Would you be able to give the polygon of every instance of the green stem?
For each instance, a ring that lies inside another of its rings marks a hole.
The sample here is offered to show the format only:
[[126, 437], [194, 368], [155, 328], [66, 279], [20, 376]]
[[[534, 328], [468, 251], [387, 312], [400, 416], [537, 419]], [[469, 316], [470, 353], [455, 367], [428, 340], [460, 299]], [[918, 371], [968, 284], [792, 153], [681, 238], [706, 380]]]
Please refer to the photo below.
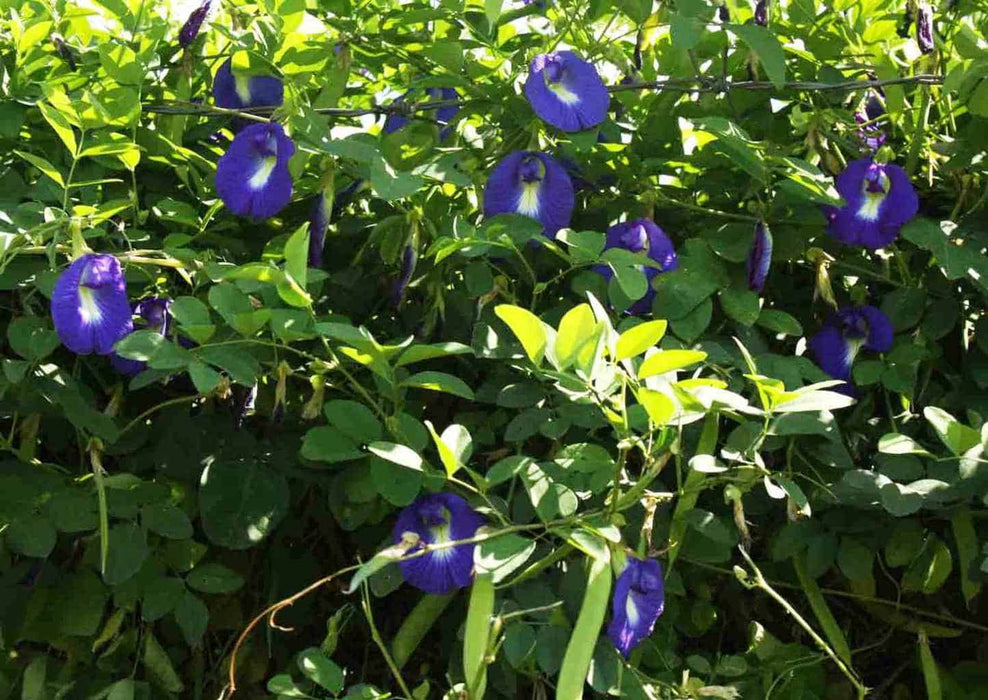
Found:
[[848, 679], [856, 690], [859, 698], [864, 698], [867, 694], [868, 688], [862, 684], [854, 673], [826, 642], [785, 598], [778, 593], [767, 581], [763, 576], [760, 570], [743, 547], [738, 547], [741, 554], [751, 569], [754, 576], [754, 584], [743, 582], [747, 587], [755, 586], [767, 594], [783, 607], [835, 664]]
[[909, 176], [913, 175], [918, 165], [919, 158], [925, 139], [925, 135], [931, 103], [931, 93], [928, 85], [921, 88], [922, 94], [922, 100], [920, 110], [917, 116], [911, 139], [906, 165], [906, 171]]
[[366, 583], [361, 588], [362, 608], [369, 626], [373, 640], [378, 647], [385, 661], [403, 693], [405, 698], [413, 698], [412, 694], [404, 680], [399, 669], [387, 648], [374, 621], [371, 605]]

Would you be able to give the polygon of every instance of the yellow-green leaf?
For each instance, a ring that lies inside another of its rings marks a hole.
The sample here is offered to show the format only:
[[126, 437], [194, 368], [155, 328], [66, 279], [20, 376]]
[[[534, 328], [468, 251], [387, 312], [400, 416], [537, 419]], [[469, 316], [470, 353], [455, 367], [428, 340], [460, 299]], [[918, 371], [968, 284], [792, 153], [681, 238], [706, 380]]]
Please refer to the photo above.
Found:
[[658, 343], [665, 334], [668, 325], [666, 320], [654, 320], [639, 324], [621, 334], [617, 340], [615, 360], [619, 361], [625, 359], [639, 355]]
[[707, 352], [693, 350], [664, 350], [651, 355], [645, 358], [638, 370], [638, 378], [642, 379], [652, 376], [683, 368], [706, 359]]
[[545, 353], [547, 341], [546, 333], [541, 320], [529, 311], [523, 308], [512, 305], [500, 305], [495, 308], [496, 314], [512, 331], [521, 343], [529, 359], [536, 365], [540, 365]]

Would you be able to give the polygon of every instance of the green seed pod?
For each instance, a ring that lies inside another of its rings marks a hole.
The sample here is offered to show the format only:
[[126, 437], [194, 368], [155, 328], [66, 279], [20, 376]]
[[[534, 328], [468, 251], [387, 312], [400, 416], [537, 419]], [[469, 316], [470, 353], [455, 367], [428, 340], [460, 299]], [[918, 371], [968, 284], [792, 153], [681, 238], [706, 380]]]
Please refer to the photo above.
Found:
[[486, 666], [485, 659], [488, 649], [495, 595], [493, 576], [488, 573], [477, 573], [472, 586], [465, 627], [463, 654], [464, 674], [470, 700], [482, 700], [486, 689]]
[[584, 697], [583, 691], [589, 667], [608, 605], [612, 582], [609, 557], [592, 559], [588, 579], [587, 587], [578, 617], [564, 656], [559, 674], [556, 695], [556, 700], [580, 700]]

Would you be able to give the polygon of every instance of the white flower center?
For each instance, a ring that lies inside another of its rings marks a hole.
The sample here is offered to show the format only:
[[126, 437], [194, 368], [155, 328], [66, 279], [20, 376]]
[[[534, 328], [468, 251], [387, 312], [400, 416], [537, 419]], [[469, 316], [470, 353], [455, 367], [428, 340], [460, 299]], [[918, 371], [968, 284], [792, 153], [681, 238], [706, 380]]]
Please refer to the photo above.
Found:
[[[435, 526], [429, 529], [433, 539], [432, 545], [437, 545], [452, 541], [449, 523]], [[436, 549], [433, 555], [441, 560], [447, 559], [453, 555], [454, 551], [454, 547], [443, 547], [445, 548]]]
[[570, 90], [561, 82], [549, 83], [547, 86], [556, 96], [560, 101], [567, 105], [574, 105], [580, 102], [580, 96]]
[[95, 295], [93, 290], [85, 286], [79, 286], [80, 312], [84, 324], [91, 325], [99, 322], [102, 318], [102, 312], [96, 301]]
[[261, 162], [258, 168], [251, 177], [248, 183], [249, 188], [253, 190], [258, 190], [264, 187], [270, 178], [277, 161], [277, 156], [266, 156]]
[[538, 196], [541, 182], [523, 182], [521, 185], [521, 192], [517, 206], [517, 213], [534, 218], [538, 217], [540, 205]]
[[857, 213], [857, 218], [870, 222], [878, 221], [881, 206], [885, 199], [886, 194], [865, 192], [863, 201]]
[[640, 618], [639, 612], [633, 598], [633, 594], [629, 592], [626, 602], [626, 613], [628, 624], [632, 627], [636, 627]]
[[251, 96], [249, 80], [249, 76], [238, 75], [234, 74], [234, 86], [236, 94], [245, 105], [249, 105], [251, 101]]

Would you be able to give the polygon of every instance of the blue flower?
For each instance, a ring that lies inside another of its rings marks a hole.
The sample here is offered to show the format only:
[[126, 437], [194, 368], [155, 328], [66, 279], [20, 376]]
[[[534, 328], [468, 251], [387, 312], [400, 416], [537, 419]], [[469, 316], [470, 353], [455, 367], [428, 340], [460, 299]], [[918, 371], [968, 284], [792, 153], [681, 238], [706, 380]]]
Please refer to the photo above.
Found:
[[266, 106], [277, 107], [283, 103], [284, 91], [283, 83], [279, 78], [271, 76], [247, 76], [234, 74], [232, 68], [232, 58], [224, 62], [214, 77], [212, 90], [214, 99], [217, 105], [224, 108], [240, 110], [245, 108]]
[[294, 144], [278, 123], [257, 123], [246, 127], [236, 136], [224, 155], [219, 159], [215, 179], [216, 188], [225, 205], [236, 214], [257, 219], [266, 219], [278, 213], [291, 200], [293, 185], [287, 164], [295, 151]]
[[[170, 309], [173, 300], [167, 297], [151, 296], [136, 302], [133, 306], [132, 315], [137, 315], [143, 322], [144, 326], [135, 330], [156, 330], [163, 336], [167, 334]], [[133, 376], [146, 369], [146, 363], [143, 361], [128, 359], [114, 352], [110, 358], [112, 366], [119, 372], [127, 376]]]
[[613, 595], [612, 610], [612, 619], [608, 629], [608, 635], [616, 649], [626, 658], [635, 647], [651, 634], [656, 621], [664, 610], [664, 584], [662, 568], [658, 560], [652, 559], [641, 560], [629, 557], [627, 564], [617, 581]]
[[[452, 132], [452, 127], [448, 126], [460, 109], [459, 105], [449, 105], [438, 108], [435, 112], [434, 118], [443, 127], [440, 131], [440, 140], [445, 140]], [[449, 101], [459, 99], [460, 95], [455, 88], [445, 88], [431, 87], [426, 89], [426, 94], [430, 101]], [[385, 134], [391, 134], [406, 126], [410, 120], [407, 116], [397, 113], [390, 113], [386, 118], [381, 132]], [[394, 100], [394, 104], [402, 104], [408, 99], [414, 96], [415, 89], [413, 88]]]
[[830, 207], [825, 209], [829, 221], [828, 232], [843, 243], [862, 246], [869, 249], [877, 249], [888, 245], [897, 237], [902, 226], [917, 213], [919, 205], [918, 198], [904, 170], [897, 165], [875, 163], [870, 156], [850, 163], [837, 178], [836, 189], [846, 203], [842, 208]]
[[402, 264], [400, 276], [395, 281], [392, 292], [392, 305], [397, 308], [401, 303], [408, 285], [414, 272], [418, 255], [415, 245], [409, 244], [404, 249], [402, 255]]
[[81, 355], [93, 353], [104, 355], [111, 354], [115, 343], [132, 331], [131, 309], [126, 292], [126, 282], [118, 260], [114, 256], [105, 254], [86, 254], [75, 260], [58, 278], [51, 297], [51, 311], [55, 329], [61, 341], [70, 351]]
[[[639, 315], [650, 312], [655, 294], [651, 282], [659, 273], [678, 269], [678, 259], [672, 242], [659, 226], [649, 219], [645, 218], [613, 225], [607, 232], [604, 250], [615, 248], [623, 248], [632, 252], [645, 252], [649, 258], [657, 263], [662, 268], [644, 267], [642, 271], [648, 282], [648, 291], [627, 310], [628, 314]], [[593, 268], [609, 280], [614, 273], [608, 265], [600, 265]]]
[[850, 386], [853, 360], [862, 348], [876, 352], [886, 352], [891, 349], [894, 335], [892, 324], [885, 314], [873, 306], [842, 307], [829, 317], [821, 329], [809, 341], [808, 348], [819, 366], [832, 377], [849, 383], [837, 389], [852, 396], [855, 390]]
[[332, 211], [331, 203], [333, 198], [332, 188], [328, 188], [316, 195], [314, 204], [310, 218], [308, 265], [313, 268], [322, 268], [323, 252], [326, 232], [329, 224]]
[[[447, 493], [437, 493], [420, 497], [400, 512], [393, 530], [393, 539], [396, 544], [401, 542], [405, 533], [413, 533], [418, 536], [418, 543], [410, 549], [409, 553], [420, 551], [427, 546], [471, 538], [483, 523], [482, 517], [459, 496]], [[456, 546], [431, 550], [426, 554], [399, 562], [399, 566], [406, 581], [423, 591], [434, 594], [445, 594], [470, 584], [473, 572], [475, 544], [462, 544]]]
[[530, 65], [529, 75], [524, 87], [525, 94], [536, 114], [544, 121], [564, 131], [573, 132], [591, 128], [604, 122], [610, 101], [610, 95], [595, 68], [576, 54], [569, 51], [560, 51], [549, 54], [540, 54], [533, 59]]
[[575, 203], [573, 184], [564, 167], [552, 157], [543, 152], [517, 151], [507, 156], [497, 165], [487, 181], [484, 192], [484, 216], [489, 217], [506, 213], [515, 213], [524, 215], [542, 222], [544, 235], [553, 239], [559, 230], [569, 225]]
[[188, 18], [180, 30], [179, 35], [179, 45], [184, 48], [192, 44], [195, 39], [198, 35], [205, 20], [211, 8], [211, 4], [212, 0], [203, 0], [202, 4], [190, 13]]
[[773, 247], [773, 239], [769, 228], [763, 221], [757, 221], [751, 247], [747, 260], [747, 277], [748, 287], [751, 291], [762, 292], [770, 267]]

